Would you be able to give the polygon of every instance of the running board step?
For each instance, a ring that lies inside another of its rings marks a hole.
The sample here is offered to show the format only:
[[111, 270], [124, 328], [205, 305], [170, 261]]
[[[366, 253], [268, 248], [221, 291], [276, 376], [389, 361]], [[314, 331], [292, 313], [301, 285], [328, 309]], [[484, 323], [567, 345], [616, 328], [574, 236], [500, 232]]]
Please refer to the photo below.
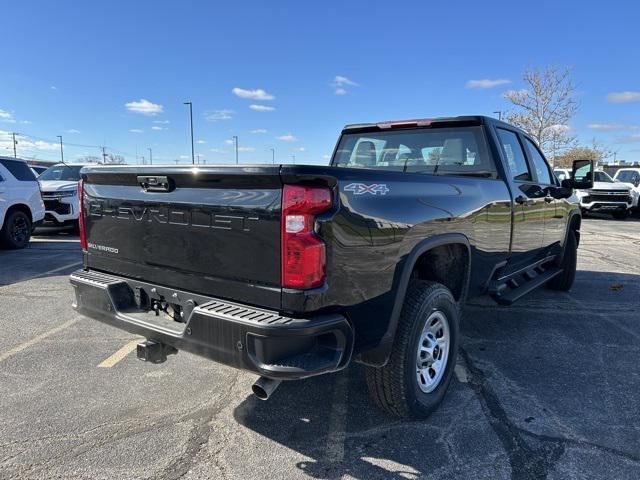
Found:
[[495, 283], [490, 287], [489, 292], [492, 298], [500, 305], [510, 305], [535, 289], [544, 284], [556, 276], [562, 273], [563, 269], [555, 267], [543, 271], [541, 267], [537, 267], [518, 276], [518, 281], [514, 278], [509, 279], [501, 283]]

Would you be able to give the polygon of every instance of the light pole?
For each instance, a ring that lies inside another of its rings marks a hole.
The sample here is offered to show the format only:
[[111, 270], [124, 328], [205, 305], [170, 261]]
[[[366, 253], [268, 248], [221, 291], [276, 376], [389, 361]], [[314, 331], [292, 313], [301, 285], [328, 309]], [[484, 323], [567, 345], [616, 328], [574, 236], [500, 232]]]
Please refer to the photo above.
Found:
[[148, 148], [149, 154], [150, 164], [154, 163], [152, 161], [152, 149], [150, 148]]
[[498, 114], [498, 118], [501, 122], [502, 116], [502, 111], [495, 111], [492, 113], [497, 114]]
[[295, 154], [290, 155], [292, 156], [293, 163], [295, 166]]
[[62, 136], [60, 135], [56, 136], [60, 139], [60, 147], [61, 157], [61, 161], [64, 165], [63, 145]]
[[188, 102], [184, 102], [184, 105], [189, 105], [190, 117], [191, 138], [192, 163], [193, 164], [195, 164], [194, 144], [193, 125], [192, 106], [192, 102], [190, 101]]
[[272, 153], [272, 164], [275, 164], [275, 148], [270, 148], [270, 149]]
[[17, 158], [17, 152], [16, 145], [17, 147], [17, 142], [15, 136], [16, 138], [16, 134], [14, 131], [12, 134], [13, 144], [14, 159], [15, 158]]
[[236, 164], [240, 163], [239, 162], [238, 157], [238, 136], [233, 136], [232, 138], [234, 139], [235, 143], [235, 152]]

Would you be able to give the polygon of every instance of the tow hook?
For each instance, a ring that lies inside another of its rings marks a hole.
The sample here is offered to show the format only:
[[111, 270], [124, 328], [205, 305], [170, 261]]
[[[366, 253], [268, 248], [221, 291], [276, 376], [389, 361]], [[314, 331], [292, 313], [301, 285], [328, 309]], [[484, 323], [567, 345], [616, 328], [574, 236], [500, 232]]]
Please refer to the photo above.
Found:
[[177, 354], [178, 350], [171, 346], [152, 340], [147, 340], [138, 344], [136, 349], [137, 357], [140, 360], [157, 364], [165, 362], [167, 360], [167, 356], [173, 354]]
[[280, 384], [281, 382], [280, 380], [276, 380], [265, 377], [259, 377], [256, 381], [252, 386], [252, 390], [255, 396], [261, 400], [268, 400], [273, 393]]

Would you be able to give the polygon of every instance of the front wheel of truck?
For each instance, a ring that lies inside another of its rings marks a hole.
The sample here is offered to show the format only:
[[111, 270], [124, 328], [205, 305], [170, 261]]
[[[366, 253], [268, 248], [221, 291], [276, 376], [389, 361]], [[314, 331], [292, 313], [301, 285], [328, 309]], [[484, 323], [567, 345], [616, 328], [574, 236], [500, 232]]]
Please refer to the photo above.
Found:
[[378, 406], [392, 415], [403, 418], [425, 418], [436, 409], [444, 397], [451, 380], [457, 357], [459, 341], [459, 316], [457, 304], [450, 290], [441, 284], [429, 281], [415, 280], [410, 283], [405, 299], [395, 337], [392, 351], [388, 363], [382, 368], [367, 367], [366, 378], [370, 394]]

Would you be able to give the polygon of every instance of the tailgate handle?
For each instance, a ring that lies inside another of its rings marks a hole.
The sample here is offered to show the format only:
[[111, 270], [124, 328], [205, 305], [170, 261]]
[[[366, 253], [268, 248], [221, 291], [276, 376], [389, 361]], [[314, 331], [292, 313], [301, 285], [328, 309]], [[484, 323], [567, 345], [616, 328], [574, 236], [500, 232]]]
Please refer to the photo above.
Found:
[[137, 176], [137, 181], [142, 187], [145, 191], [156, 192], [171, 192], [174, 188], [174, 184], [172, 180], [166, 176], [146, 175], [148, 176]]

